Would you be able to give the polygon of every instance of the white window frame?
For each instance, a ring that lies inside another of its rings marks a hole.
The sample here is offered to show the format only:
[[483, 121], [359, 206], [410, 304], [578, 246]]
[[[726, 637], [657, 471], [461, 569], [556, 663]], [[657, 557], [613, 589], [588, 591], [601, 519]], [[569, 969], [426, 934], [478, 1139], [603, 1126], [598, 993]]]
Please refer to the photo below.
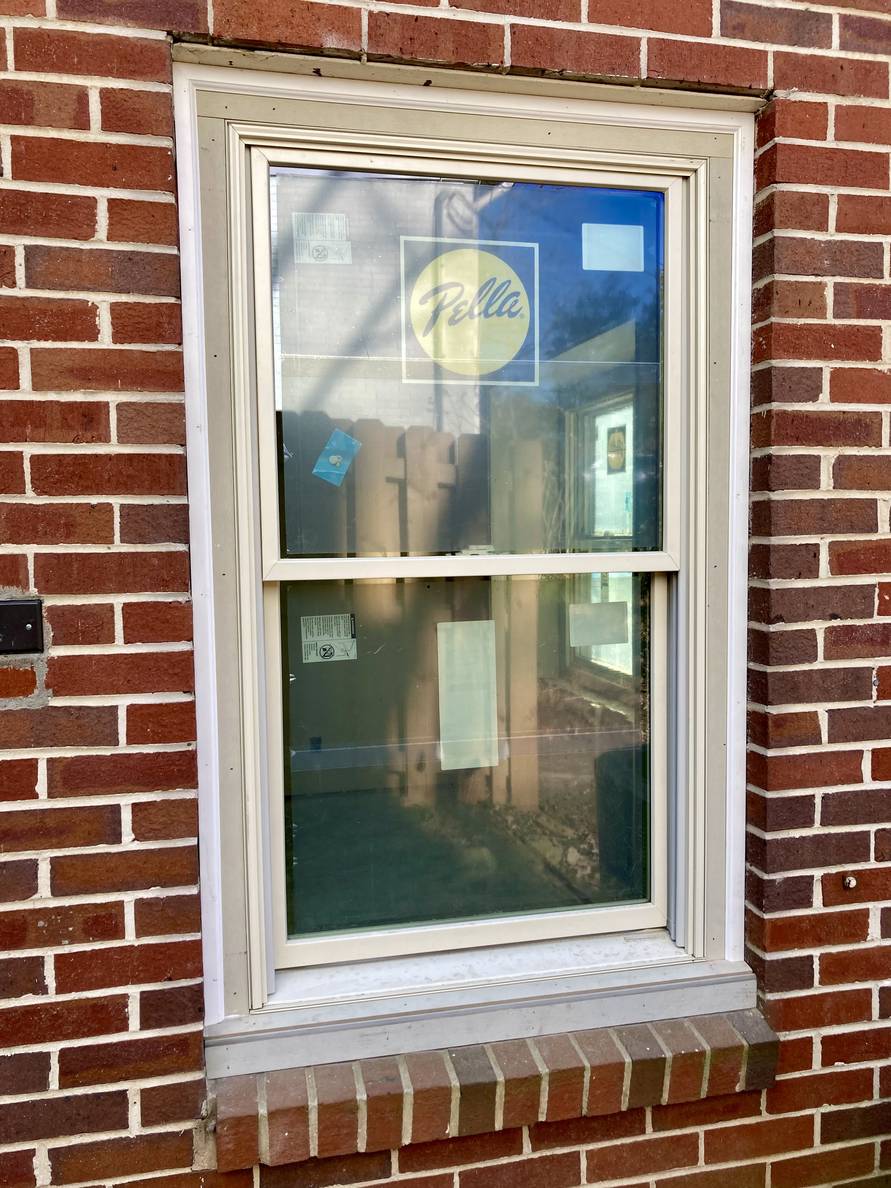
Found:
[[[254, 55], [213, 49], [177, 46], [175, 71], [192, 548], [208, 1071], [213, 1076], [755, 1005], [754, 978], [742, 961], [749, 292], [754, 101], [737, 97], [693, 96], [612, 88], [323, 61], [274, 55], [277, 73], [259, 72]], [[260, 499], [259, 474], [274, 466], [271, 401], [257, 401], [256, 391], [272, 391], [269, 256], [251, 245], [268, 242], [267, 166], [293, 162], [328, 167], [460, 174], [462, 161], [479, 177], [660, 188], [666, 195], [666, 340], [663, 541], [662, 552], [417, 558], [284, 559], [279, 556], [277, 499]], [[278, 581], [368, 577], [591, 572], [653, 572], [651, 608], [655, 640], [674, 639], [676, 654], [654, 647], [651, 682], [654, 751], [653, 836], [671, 838], [671, 863], [655, 861], [653, 904], [373, 932], [354, 937], [288, 941], [284, 930], [283, 861], [269, 862], [283, 840]], [[518, 131], [547, 119], [562, 127], [567, 142], [553, 148], [513, 132], [509, 144], [441, 134], [443, 126], [482, 128], [493, 118]], [[716, 204], [721, 202], [726, 253], [718, 271], [712, 239]], [[379, 124], [382, 111], [419, 113], [401, 132]], [[354, 114], [342, 127], [331, 122], [335, 103]]]

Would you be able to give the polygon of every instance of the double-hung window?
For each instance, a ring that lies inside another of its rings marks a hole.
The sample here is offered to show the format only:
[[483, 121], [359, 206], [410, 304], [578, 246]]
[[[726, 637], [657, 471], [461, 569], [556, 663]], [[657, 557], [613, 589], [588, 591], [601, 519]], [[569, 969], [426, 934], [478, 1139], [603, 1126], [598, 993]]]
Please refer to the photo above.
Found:
[[192, 495], [197, 595], [206, 609], [196, 646], [202, 696], [202, 848], [211, 979], [210, 1072], [359, 1056], [751, 1004], [752, 979], [739, 959], [739, 652], [745, 437], [738, 411], [750, 117], [739, 112], [591, 102], [586, 88], [502, 81], [482, 92], [455, 76], [326, 66], [324, 79], [299, 62], [290, 78], [181, 65], [179, 98], [186, 212], [203, 241], [192, 257], [190, 381]]

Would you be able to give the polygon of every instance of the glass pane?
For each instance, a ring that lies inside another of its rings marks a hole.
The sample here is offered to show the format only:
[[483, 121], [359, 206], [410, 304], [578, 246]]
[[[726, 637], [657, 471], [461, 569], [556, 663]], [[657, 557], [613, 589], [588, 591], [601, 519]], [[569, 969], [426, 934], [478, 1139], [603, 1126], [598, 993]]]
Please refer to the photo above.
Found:
[[663, 198], [660, 192], [520, 183], [495, 183], [280, 168], [271, 175], [274, 337], [282, 551], [288, 557], [645, 550], [661, 548], [661, 386], [663, 257]]
[[285, 708], [286, 859], [289, 932], [291, 936], [643, 901], [649, 896], [649, 811], [648, 722], [649, 580], [647, 575], [588, 575], [290, 583], [282, 586]]

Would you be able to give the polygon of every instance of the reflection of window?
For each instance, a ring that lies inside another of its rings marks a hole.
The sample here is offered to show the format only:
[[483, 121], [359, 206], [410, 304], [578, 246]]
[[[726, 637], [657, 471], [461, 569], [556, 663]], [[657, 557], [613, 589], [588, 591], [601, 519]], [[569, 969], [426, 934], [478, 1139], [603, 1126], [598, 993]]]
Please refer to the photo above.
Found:
[[[436, 112], [437, 140], [414, 141], [398, 91], [355, 80], [345, 105], [335, 79], [296, 76], [284, 85], [301, 102], [282, 106], [250, 77], [225, 106], [229, 143], [203, 114], [201, 169], [209, 418], [209, 536], [195, 556], [211, 570], [218, 724], [219, 830], [225, 873], [212, 902], [226, 959], [209, 1065], [237, 1056], [259, 1068], [271, 1055], [265, 1028], [276, 1027], [276, 1062], [292, 1049], [302, 1062], [379, 1054], [379, 1043], [448, 1046], [459, 1014], [464, 1042], [589, 1024], [602, 1008], [623, 1019], [678, 1011], [671, 985], [695, 984], [684, 1010], [719, 1010], [725, 985], [736, 1007], [754, 1000], [751, 976], [737, 961], [731, 786], [730, 619], [730, 543], [741, 538], [731, 514], [731, 278], [741, 276], [727, 211], [743, 210], [748, 120], [729, 114], [651, 112], [640, 129], [580, 100], [575, 119], [546, 93], [478, 96], [455, 87], [409, 88], [404, 103]], [[671, 158], [654, 153], [653, 126], [671, 127]]]

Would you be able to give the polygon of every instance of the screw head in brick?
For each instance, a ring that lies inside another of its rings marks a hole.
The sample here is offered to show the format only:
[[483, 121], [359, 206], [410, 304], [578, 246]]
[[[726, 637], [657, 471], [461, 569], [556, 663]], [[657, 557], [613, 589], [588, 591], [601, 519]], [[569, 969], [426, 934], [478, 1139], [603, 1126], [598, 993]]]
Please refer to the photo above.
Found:
[[857, 881], [856, 877], [852, 875], [844, 876], [843, 883], [844, 889], [851, 890], [857, 887]]

